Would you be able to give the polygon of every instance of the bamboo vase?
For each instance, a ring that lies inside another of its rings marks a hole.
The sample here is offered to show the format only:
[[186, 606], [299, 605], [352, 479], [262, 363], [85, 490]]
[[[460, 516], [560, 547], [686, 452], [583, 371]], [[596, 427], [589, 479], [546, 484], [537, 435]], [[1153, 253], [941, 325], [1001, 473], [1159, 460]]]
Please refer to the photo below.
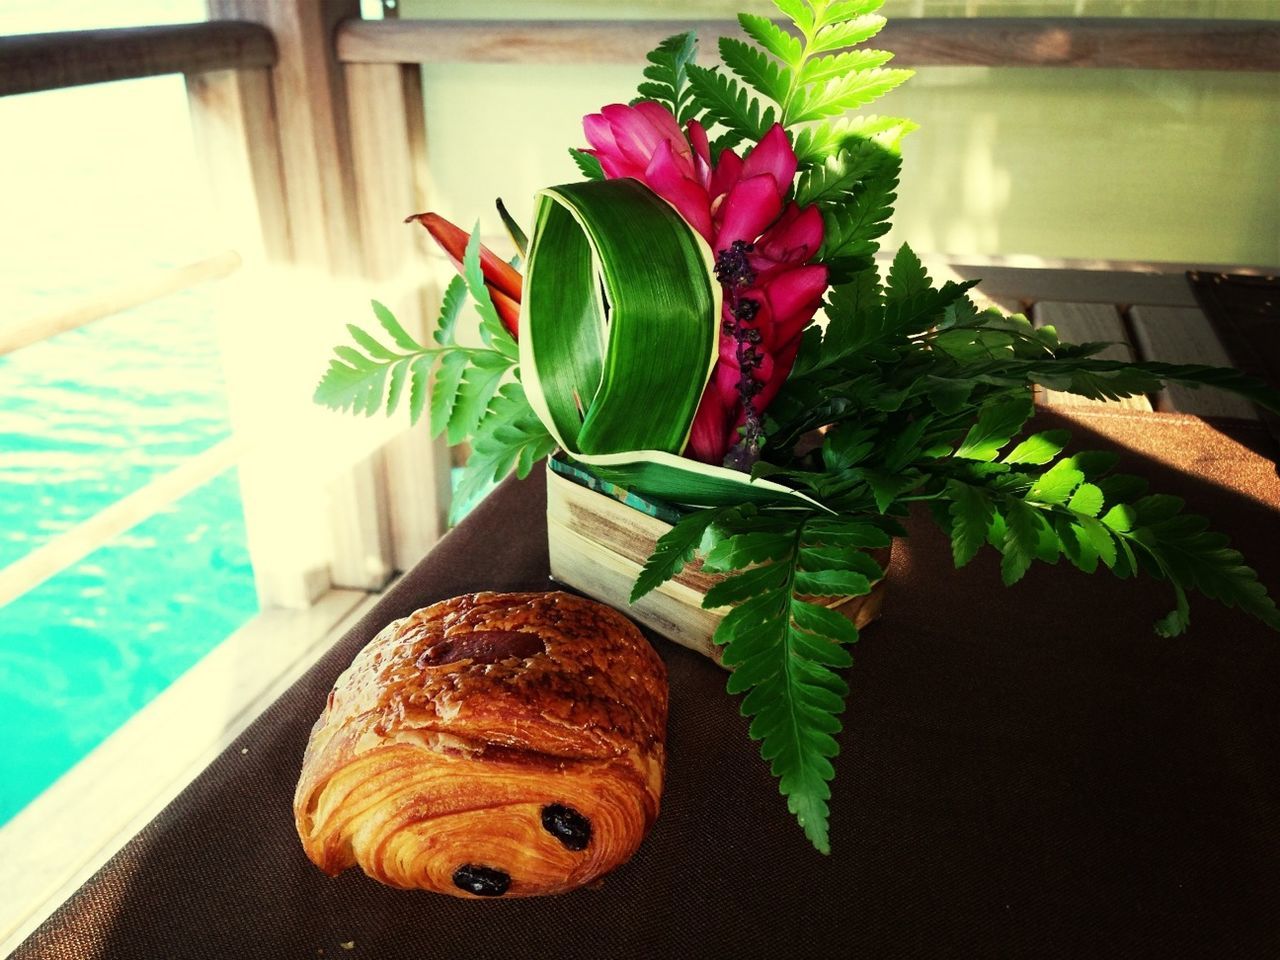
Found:
[[[672, 508], [640, 498], [553, 458], [547, 466], [547, 517], [551, 578], [612, 606], [669, 639], [721, 664], [721, 649], [710, 639], [728, 608], [705, 610], [701, 605], [705, 592], [724, 577], [702, 571], [700, 560], [633, 604], [628, 603], [631, 588], [658, 540], [673, 524]], [[860, 628], [874, 620], [880, 613], [885, 585], [882, 579], [865, 596], [813, 598], [849, 618]], [[887, 548], [874, 554], [882, 567], [887, 565], [890, 552]]]

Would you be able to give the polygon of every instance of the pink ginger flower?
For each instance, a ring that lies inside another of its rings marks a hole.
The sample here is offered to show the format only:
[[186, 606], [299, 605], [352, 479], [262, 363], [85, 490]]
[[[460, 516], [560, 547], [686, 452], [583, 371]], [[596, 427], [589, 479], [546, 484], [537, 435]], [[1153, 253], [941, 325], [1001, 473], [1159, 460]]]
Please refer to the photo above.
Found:
[[747, 467], [759, 456], [761, 416], [790, 373], [803, 333], [819, 306], [827, 284], [827, 267], [810, 262], [822, 244], [825, 229], [818, 209], [784, 202], [797, 169], [797, 159], [782, 127], [776, 123], [744, 158], [726, 149], [713, 167], [706, 131], [695, 120], [688, 123], [686, 136], [666, 107], [643, 100], [632, 106], [614, 104], [584, 118], [584, 131], [607, 178], [634, 177], [669, 202], [710, 245], [716, 256], [716, 272], [725, 292], [719, 343], [719, 358], [695, 416], [686, 455], [708, 463]]

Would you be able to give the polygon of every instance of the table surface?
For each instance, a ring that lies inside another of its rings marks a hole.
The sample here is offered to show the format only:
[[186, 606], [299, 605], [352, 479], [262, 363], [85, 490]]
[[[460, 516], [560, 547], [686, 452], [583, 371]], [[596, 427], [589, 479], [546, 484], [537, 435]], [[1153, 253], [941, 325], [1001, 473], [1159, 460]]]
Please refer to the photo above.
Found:
[[[668, 665], [671, 688], [668, 777], [661, 816], [635, 858], [595, 888], [541, 900], [474, 902], [381, 887], [355, 870], [330, 880], [306, 861], [294, 832], [290, 802], [308, 732], [335, 677], [382, 625], [432, 601], [480, 589], [523, 590], [547, 587], [543, 482], [536, 476], [504, 485], [395, 587], [347, 636], [17, 950], [18, 958], [590, 957], [1070, 956], [1280, 956], [1280, 636], [1206, 598], [1194, 597], [1190, 635], [1163, 641], [1150, 628], [1170, 603], [1165, 586], [1037, 566], [1015, 588], [1001, 588], [994, 552], [954, 572], [946, 539], [919, 517], [895, 552], [885, 613], [858, 644], [833, 791], [831, 857], [815, 854], [789, 816], [715, 665], [658, 638], [654, 642]], [[1267, 435], [1258, 424], [1214, 427], [1189, 416], [1091, 413], [1071, 420], [1076, 449], [1114, 448], [1158, 490], [1180, 494], [1232, 537], [1274, 592], [1280, 587], [1280, 491]]]

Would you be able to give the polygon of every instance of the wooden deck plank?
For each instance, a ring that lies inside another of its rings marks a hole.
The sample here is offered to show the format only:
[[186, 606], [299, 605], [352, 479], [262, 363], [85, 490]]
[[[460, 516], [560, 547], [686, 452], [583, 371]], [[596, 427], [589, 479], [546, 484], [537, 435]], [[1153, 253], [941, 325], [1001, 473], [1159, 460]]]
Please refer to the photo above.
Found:
[[[1143, 304], [1134, 306], [1129, 313], [1141, 359], [1173, 363], [1198, 363], [1231, 367], [1231, 359], [1208, 319], [1199, 308], [1184, 308]], [[1198, 415], [1256, 420], [1259, 416], [1252, 404], [1234, 395], [1207, 388], [1198, 389], [1171, 385], [1157, 395], [1156, 408], [1162, 411], [1173, 411]]]
[[[1032, 311], [1032, 318], [1036, 326], [1054, 326], [1061, 340], [1074, 343], [1110, 341], [1111, 345], [1095, 356], [1101, 359], [1131, 361], [1136, 357], [1120, 314], [1115, 305], [1056, 301], [1042, 301], [1035, 304]], [[1144, 395], [1115, 400], [1095, 400], [1059, 391], [1045, 390], [1042, 399], [1045, 404], [1054, 406], [1079, 405], [1113, 409], [1152, 411], [1151, 401]]]
[[981, 279], [980, 288], [985, 295], [997, 300], [1016, 300], [1028, 304], [1043, 301], [1116, 305], [1144, 304], [1175, 307], [1196, 307], [1195, 295], [1183, 272], [1150, 272], [1026, 267], [991, 264], [952, 263], [949, 269], [963, 279]]

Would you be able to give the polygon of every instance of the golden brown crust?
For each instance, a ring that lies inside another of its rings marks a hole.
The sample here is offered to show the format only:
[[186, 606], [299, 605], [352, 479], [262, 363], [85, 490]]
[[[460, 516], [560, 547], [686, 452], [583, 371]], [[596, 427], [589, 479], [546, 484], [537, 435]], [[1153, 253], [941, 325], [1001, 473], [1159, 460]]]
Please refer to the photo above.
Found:
[[[480, 867], [509, 877], [508, 896], [559, 892], [587, 882], [628, 859], [657, 815], [663, 774], [667, 694], [664, 665], [631, 622], [609, 607], [563, 593], [480, 594], [445, 600], [388, 625], [358, 655], [336, 683], [308, 744], [294, 805], [299, 833], [310, 859], [332, 875], [357, 862], [370, 876], [396, 886], [419, 887], [466, 897], [454, 875], [462, 867]], [[589, 823], [590, 841], [580, 850], [542, 824], [547, 809], [566, 810]]]

